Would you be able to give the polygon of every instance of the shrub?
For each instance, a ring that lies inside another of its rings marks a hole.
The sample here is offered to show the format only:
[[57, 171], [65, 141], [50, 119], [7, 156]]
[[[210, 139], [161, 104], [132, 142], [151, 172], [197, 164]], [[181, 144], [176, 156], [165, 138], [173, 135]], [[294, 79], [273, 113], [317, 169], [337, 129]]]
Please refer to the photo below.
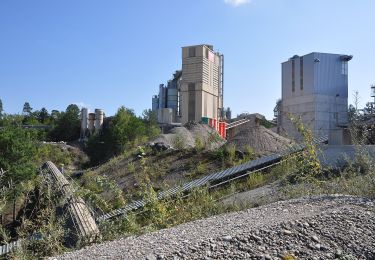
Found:
[[253, 189], [258, 187], [263, 184], [264, 184], [264, 176], [261, 172], [257, 172], [249, 175], [247, 179], [247, 185], [249, 189]]
[[207, 174], [207, 165], [203, 162], [198, 162], [198, 165], [197, 163], [196, 168], [195, 175], [198, 175]]
[[236, 157], [236, 146], [234, 145], [229, 145], [227, 146], [226, 147], [226, 160], [229, 165], [233, 165], [235, 161]]
[[174, 137], [173, 141], [173, 145], [175, 149], [182, 150], [185, 148], [185, 141], [181, 134], [176, 134]]
[[195, 151], [198, 152], [203, 152], [201, 151], [205, 150], [205, 144], [203, 140], [199, 137], [196, 137], [195, 140]]
[[310, 129], [306, 128], [299, 118], [296, 118], [289, 114], [289, 118], [302, 136], [305, 147], [298, 157], [297, 164], [298, 162], [298, 167], [299, 171], [295, 179], [300, 179], [302, 180], [308, 178], [313, 178], [321, 176], [322, 170], [320, 162], [317, 155], [317, 147], [314, 142], [313, 135]]

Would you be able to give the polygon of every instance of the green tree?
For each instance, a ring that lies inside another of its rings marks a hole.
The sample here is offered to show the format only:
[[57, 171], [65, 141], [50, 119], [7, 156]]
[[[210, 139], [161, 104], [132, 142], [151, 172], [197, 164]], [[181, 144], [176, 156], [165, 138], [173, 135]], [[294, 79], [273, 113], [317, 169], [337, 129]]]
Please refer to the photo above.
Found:
[[348, 121], [350, 122], [354, 122], [357, 118], [358, 114], [357, 116], [357, 112], [355, 108], [352, 104], [350, 104], [348, 110]]
[[80, 111], [79, 107], [75, 104], [70, 104], [66, 109], [66, 113], [73, 117], [74, 118], [79, 120], [79, 115]]
[[1, 98], [0, 100], [0, 119], [4, 118], [3, 117], [3, 104]]
[[23, 108], [23, 114], [28, 115], [30, 115], [33, 109], [30, 105], [29, 102], [25, 102]]
[[52, 110], [50, 116], [50, 122], [52, 125], [56, 124], [56, 123], [60, 116], [60, 111], [56, 110]]
[[149, 137], [153, 137], [158, 135], [159, 133], [160, 135], [160, 129], [158, 125], [156, 112], [155, 112], [150, 109], [146, 109], [148, 110], [144, 110], [142, 116], [143, 114], [143, 119], [145, 123], [146, 127], [146, 135]]
[[73, 141], [78, 139], [79, 138], [80, 130], [80, 126], [79, 109], [77, 105], [73, 104], [72, 104], [67, 107], [67, 108], [65, 112], [59, 113], [56, 120], [56, 124], [50, 135], [53, 140], [56, 141]]
[[46, 108], [43, 107], [39, 112], [37, 116], [39, 122], [44, 124], [49, 117], [49, 114]]
[[112, 121], [112, 124], [110, 129], [110, 133], [115, 145], [114, 149], [118, 152], [124, 151], [126, 148], [128, 146], [145, 136], [146, 130], [145, 126], [141, 119], [136, 117], [133, 110], [125, 108], [126, 107], [122, 106], [118, 110]]
[[104, 128], [102, 132], [93, 135], [88, 139], [86, 151], [90, 158], [92, 164], [95, 165], [110, 158], [112, 156], [134, 147], [139, 144], [145, 142], [150, 135], [151, 131], [154, 134], [159, 132], [159, 129], [153, 125], [152, 120], [153, 115], [149, 111], [145, 112], [142, 119], [136, 116], [133, 110], [124, 107], [120, 107], [108, 126], [109, 127]]
[[36, 169], [37, 165], [35, 163], [37, 153], [37, 149], [35, 144], [36, 140], [36, 132], [31, 130], [26, 130], [19, 127], [7, 126], [0, 131], [0, 168], [7, 170], [6, 179], [8, 181], [12, 180], [13, 183], [19, 183], [25, 180], [29, 179], [36, 173]]

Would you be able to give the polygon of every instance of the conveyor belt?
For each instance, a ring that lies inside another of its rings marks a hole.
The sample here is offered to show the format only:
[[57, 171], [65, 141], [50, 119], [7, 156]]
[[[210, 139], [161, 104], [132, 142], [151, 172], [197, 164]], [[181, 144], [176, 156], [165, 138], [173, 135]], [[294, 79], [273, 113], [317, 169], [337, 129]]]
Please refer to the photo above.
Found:
[[[283, 150], [278, 153], [273, 154], [249, 161], [243, 164], [210, 174], [195, 180], [188, 182], [182, 185], [158, 193], [156, 198], [163, 199], [175, 196], [180, 193], [187, 193], [192, 190], [201, 187], [206, 186], [210, 187], [220, 182], [234, 178], [243, 174], [243, 173], [255, 171], [262, 168], [276, 164], [282, 160], [286, 156], [302, 151], [306, 147], [303, 145], [297, 144], [287, 149]], [[141, 208], [147, 203], [141, 199], [133, 202], [120, 209], [117, 209], [109, 213], [100, 216], [96, 218], [96, 222], [101, 222], [127, 213]], [[327, 141], [327, 137], [322, 137], [320, 138], [315, 138], [314, 143], [323, 143]]]
[[3, 255], [5, 255], [9, 253], [13, 250], [17, 248], [19, 246], [20, 242], [18, 241], [13, 241], [8, 244], [2, 245], [0, 245], [0, 256]]
[[242, 120], [235, 121], [231, 123], [226, 126], [226, 130], [233, 128], [246, 123], [251, 121], [248, 119], [240, 119]]

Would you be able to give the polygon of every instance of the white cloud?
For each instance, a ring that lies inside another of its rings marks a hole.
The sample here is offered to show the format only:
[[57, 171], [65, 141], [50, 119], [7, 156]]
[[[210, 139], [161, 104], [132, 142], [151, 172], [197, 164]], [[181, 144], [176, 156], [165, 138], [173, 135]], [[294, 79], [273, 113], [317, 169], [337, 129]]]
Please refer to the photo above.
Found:
[[235, 7], [237, 7], [241, 5], [247, 4], [251, 2], [251, 0], [224, 0], [225, 3], [231, 5]]
[[87, 103], [80, 101], [82, 102], [74, 102], [73, 104], [77, 105], [80, 109], [85, 108], [89, 108], [92, 106], [89, 104], [85, 104]]

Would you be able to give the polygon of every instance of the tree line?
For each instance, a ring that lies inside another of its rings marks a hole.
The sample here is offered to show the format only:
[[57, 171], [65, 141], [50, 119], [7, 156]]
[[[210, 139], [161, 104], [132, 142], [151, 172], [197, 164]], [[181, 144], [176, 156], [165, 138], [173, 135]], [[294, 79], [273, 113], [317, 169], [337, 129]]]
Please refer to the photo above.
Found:
[[[2, 127], [0, 131], [0, 167], [6, 171], [12, 172], [14, 180], [22, 181], [31, 175], [31, 171], [35, 171], [39, 165], [36, 165], [38, 155], [37, 144], [42, 141], [67, 142], [73, 142], [78, 140], [80, 136], [80, 110], [78, 106], [74, 104], [70, 104], [65, 111], [52, 110], [49, 114], [48, 109], [33, 110], [29, 102], [25, 102], [22, 114], [8, 114], [4, 113], [2, 103], [0, 98], [0, 126]], [[120, 107], [115, 115], [109, 119], [102, 131], [94, 133], [81, 143], [83, 148], [90, 158], [91, 164], [97, 164], [107, 160], [112, 156], [117, 155], [147, 141], [152, 137], [156, 136], [160, 132], [157, 122], [156, 115], [150, 110], [145, 110], [141, 116], [137, 116], [132, 109]], [[49, 127], [42, 129], [29, 129], [21, 127], [25, 125], [44, 125]]]

